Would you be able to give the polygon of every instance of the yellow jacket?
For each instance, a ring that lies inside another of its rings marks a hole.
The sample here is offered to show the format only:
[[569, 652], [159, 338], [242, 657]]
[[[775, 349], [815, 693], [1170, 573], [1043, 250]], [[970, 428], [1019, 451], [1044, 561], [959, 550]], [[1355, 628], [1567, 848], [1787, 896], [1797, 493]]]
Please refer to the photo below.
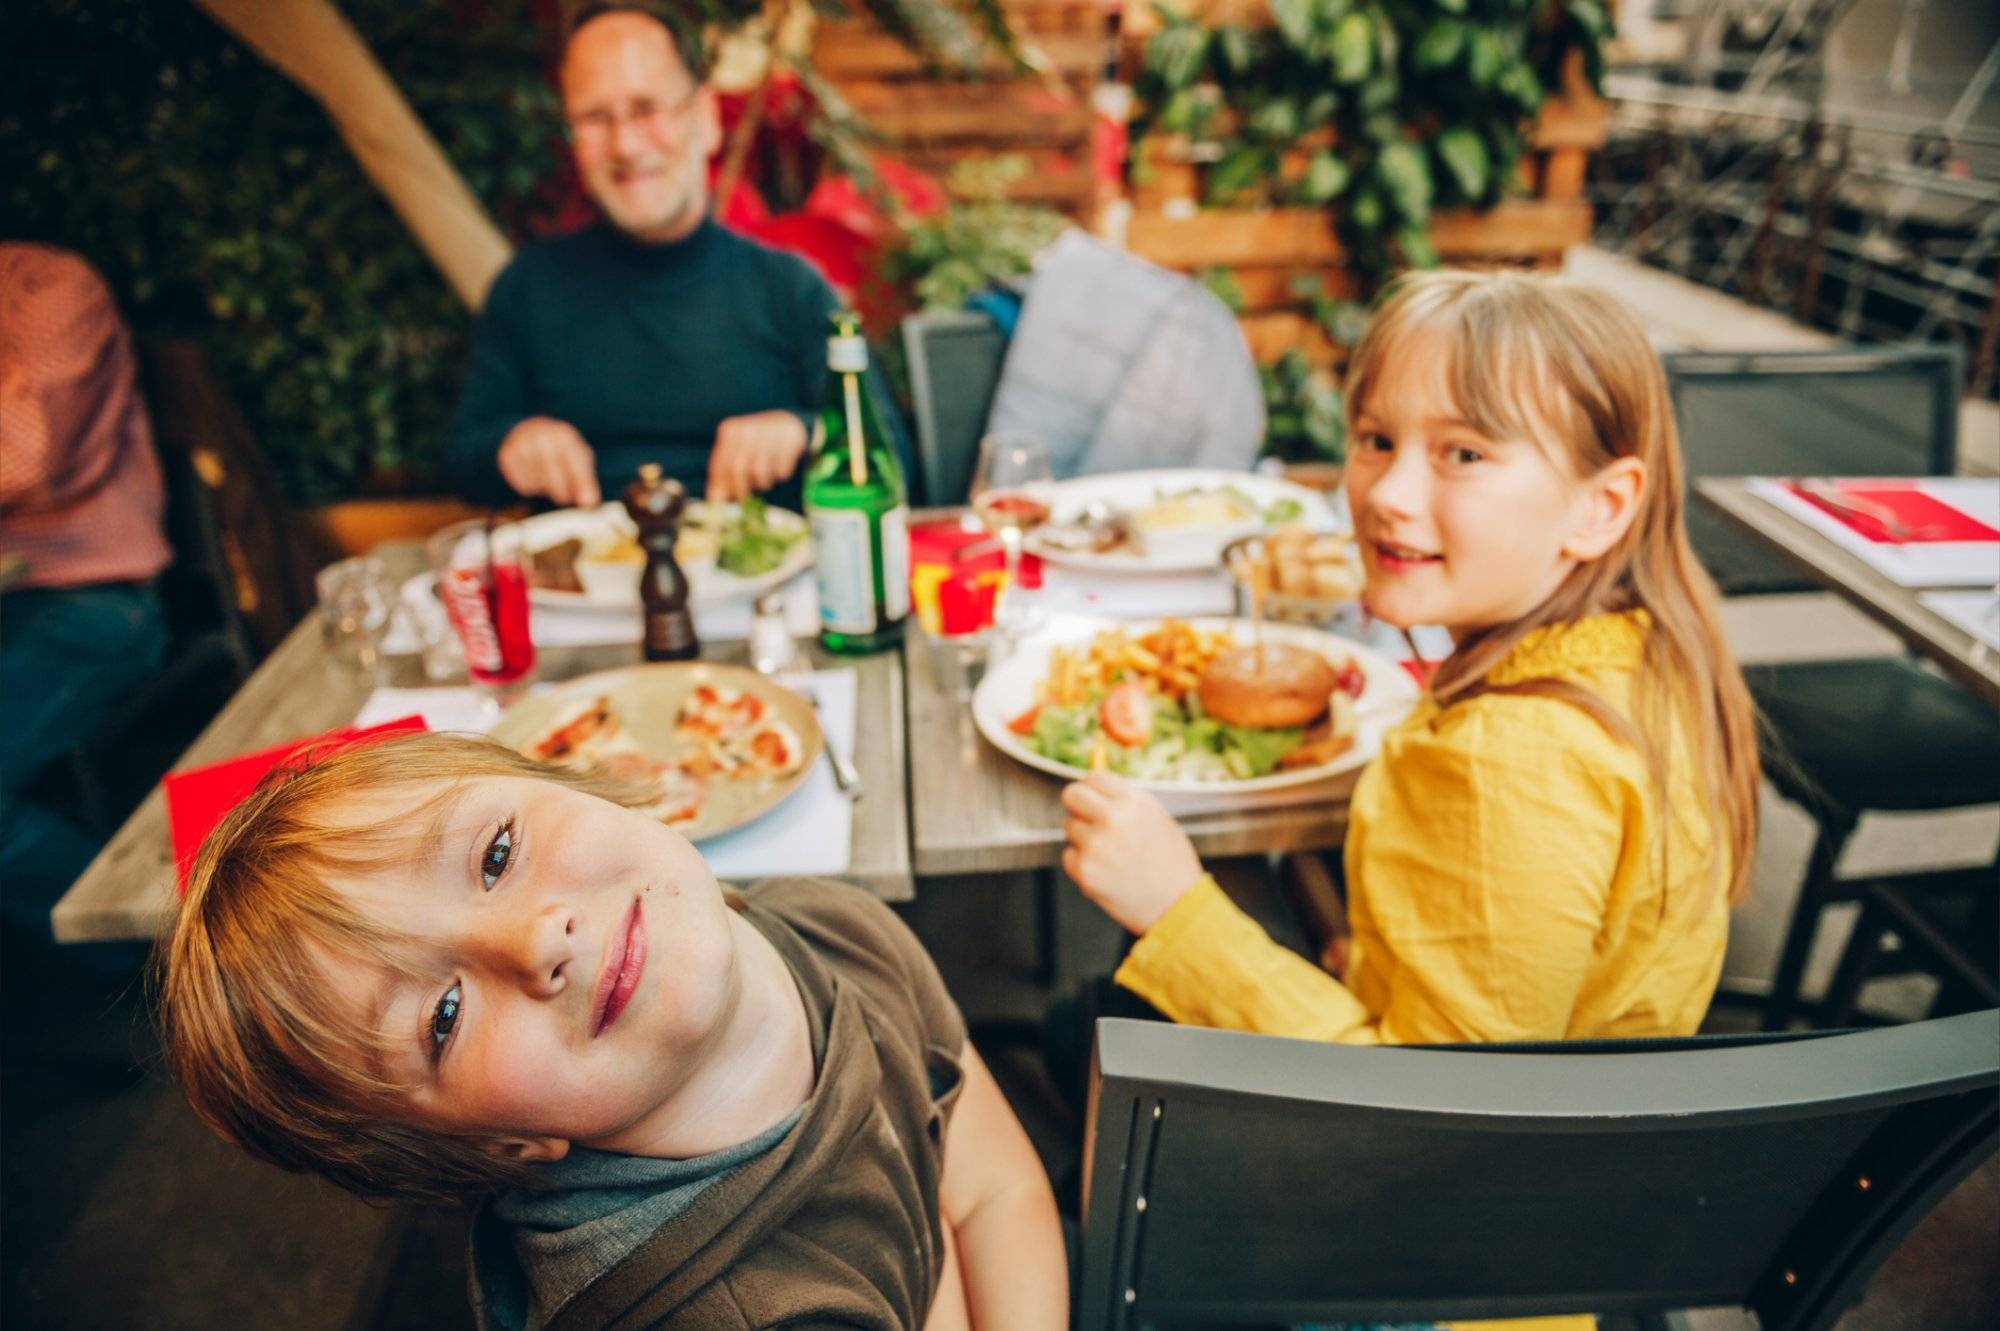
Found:
[[[1727, 930], [1727, 883], [1710, 855], [1715, 840], [1679, 729], [1669, 737], [1668, 796], [1664, 812], [1643, 757], [1572, 702], [1531, 694], [1483, 694], [1442, 710], [1428, 697], [1389, 736], [1354, 790], [1345, 856], [1352, 937], [1345, 984], [1273, 941], [1206, 877], [1188, 890], [1132, 948], [1115, 979], [1181, 1023], [1353, 1043], [1487, 1042], [1693, 1033], [1702, 1019], [1719, 976]], [[1596, 616], [1531, 632], [1487, 677], [1495, 685], [1537, 678], [1566, 680], [1591, 690], [1626, 715], [1649, 621], [1637, 613]]]

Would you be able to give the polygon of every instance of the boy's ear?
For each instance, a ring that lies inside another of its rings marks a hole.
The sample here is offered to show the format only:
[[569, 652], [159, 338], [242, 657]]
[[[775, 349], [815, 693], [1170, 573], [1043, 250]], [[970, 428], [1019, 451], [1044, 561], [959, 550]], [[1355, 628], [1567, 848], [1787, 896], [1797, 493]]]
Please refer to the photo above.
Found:
[[487, 1149], [494, 1154], [509, 1159], [531, 1162], [553, 1162], [563, 1159], [567, 1154], [571, 1144], [565, 1139], [550, 1137], [505, 1137], [488, 1142]]
[[1586, 481], [1577, 520], [1562, 548], [1562, 553], [1572, 560], [1587, 561], [1601, 557], [1622, 538], [1636, 517], [1645, 492], [1646, 474], [1644, 463], [1636, 458], [1627, 457], [1614, 460]]

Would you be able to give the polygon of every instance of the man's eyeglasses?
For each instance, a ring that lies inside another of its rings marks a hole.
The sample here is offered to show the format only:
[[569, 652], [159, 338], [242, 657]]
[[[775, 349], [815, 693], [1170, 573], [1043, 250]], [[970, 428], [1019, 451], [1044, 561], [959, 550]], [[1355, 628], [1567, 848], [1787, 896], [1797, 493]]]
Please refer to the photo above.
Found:
[[588, 112], [566, 121], [569, 136], [574, 143], [595, 146], [610, 142], [617, 127], [622, 124], [634, 125], [656, 140], [676, 143], [686, 136], [691, 111], [701, 91], [698, 85], [676, 102], [659, 102], [649, 98], [636, 98], [628, 103], [622, 116], [607, 108]]

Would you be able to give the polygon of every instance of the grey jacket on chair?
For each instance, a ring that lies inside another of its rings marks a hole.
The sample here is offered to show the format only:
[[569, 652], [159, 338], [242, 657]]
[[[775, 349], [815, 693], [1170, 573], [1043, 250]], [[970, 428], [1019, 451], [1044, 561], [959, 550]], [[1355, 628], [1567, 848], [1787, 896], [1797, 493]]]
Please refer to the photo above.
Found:
[[1071, 229], [1055, 242], [1039, 261], [1006, 359], [989, 420], [990, 431], [1025, 431], [1048, 443], [1057, 477], [1157, 467], [1214, 467], [1247, 471], [1254, 463], [1263, 440], [1265, 417], [1257, 371], [1237, 320], [1215, 296], [1197, 283]]

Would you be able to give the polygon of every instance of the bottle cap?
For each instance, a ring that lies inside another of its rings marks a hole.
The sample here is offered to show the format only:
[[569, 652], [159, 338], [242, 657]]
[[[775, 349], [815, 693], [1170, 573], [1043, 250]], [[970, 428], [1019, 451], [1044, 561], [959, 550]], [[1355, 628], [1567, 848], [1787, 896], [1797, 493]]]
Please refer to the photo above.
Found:
[[663, 469], [661, 464], [653, 462], [641, 463], [637, 469], [638, 478], [647, 485], [657, 484], [662, 479]]

